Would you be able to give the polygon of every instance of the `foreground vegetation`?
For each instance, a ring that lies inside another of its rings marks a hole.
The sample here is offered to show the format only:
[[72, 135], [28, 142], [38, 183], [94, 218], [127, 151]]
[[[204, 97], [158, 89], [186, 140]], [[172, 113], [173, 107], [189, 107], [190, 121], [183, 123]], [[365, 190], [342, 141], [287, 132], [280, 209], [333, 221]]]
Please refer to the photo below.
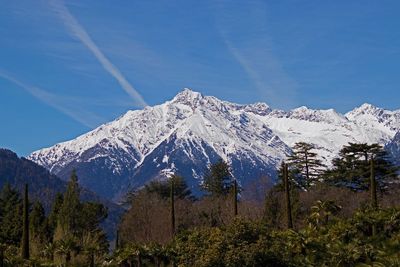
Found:
[[[108, 244], [98, 224], [106, 217], [106, 210], [98, 203], [80, 203], [77, 176], [73, 174], [66, 193], [55, 200], [52, 211], [46, 216], [39, 203], [33, 203], [29, 213], [29, 229], [26, 218], [28, 204], [7, 185], [1, 194], [0, 266], [200, 266], [386, 266], [400, 266], [400, 192], [396, 167], [392, 165], [381, 147], [377, 145], [353, 144], [344, 147], [328, 171], [313, 151], [313, 145], [298, 142], [294, 148], [294, 154], [281, 166], [278, 184], [271, 187], [271, 181], [265, 176], [254, 185], [248, 184], [242, 188], [232, 176], [228, 164], [220, 161], [210, 166], [203, 183], [204, 196], [198, 200], [192, 195], [183, 178], [176, 175], [165, 181], [154, 181], [129, 196], [128, 201], [130, 207], [121, 220], [113, 253], [108, 253]], [[257, 197], [261, 191], [262, 201]]]
[[23, 200], [18, 192], [6, 184], [0, 195], [0, 266], [69, 266], [72, 262], [74, 266], [95, 266], [96, 262], [100, 264], [102, 257], [108, 253], [108, 242], [104, 233], [98, 224], [107, 216], [107, 212], [102, 204], [91, 202], [82, 203], [79, 199], [80, 190], [75, 172], [73, 172], [65, 193], [56, 195], [52, 209], [46, 217], [44, 208], [40, 202], [29, 203], [28, 189], [26, 185]]

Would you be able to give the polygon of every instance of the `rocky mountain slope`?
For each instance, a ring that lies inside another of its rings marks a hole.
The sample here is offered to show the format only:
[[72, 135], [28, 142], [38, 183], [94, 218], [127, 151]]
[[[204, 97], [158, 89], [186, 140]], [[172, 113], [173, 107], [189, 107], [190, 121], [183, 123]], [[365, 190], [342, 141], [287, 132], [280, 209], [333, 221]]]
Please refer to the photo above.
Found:
[[332, 110], [313, 110], [303, 106], [290, 111], [274, 110], [264, 103], [241, 105], [223, 101], [211, 96], [206, 96], [186, 88], [171, 100], [163, 104], [141, 110], [129, 111], [119, 118], [73, 140], [58, 144], [32, 153], [29, 158], [62, 178], [66, 178], [72, 169], [76, 169], [84, 186], [107, 198], [118, 200], [129, 190], [141, 186], [150, 180], [165, 177], [168, 173], [177, 172], [184, 176], [194, 191], [198, 192], [202, 176], [208, 164], [220, 158], [228, 161], [232, 167], [233, 175], [238, 178], [243, 186], [262, 175], [275, 176], [277, 165], [291, 152], [290, 148], [295, 142], [303, 141], [315, 144], [320, 157], [328, 163], [336, 156], [341, 147], [349, 142], [389, 143], [400, 128], [400, 111], [389, 111], [367, 104], [361, 106], [344, 115]]
[[389, 143], [385, 147], [388, 152], [393, 159], [395, 164], [399, 166], [400, 166], [400, 130]]

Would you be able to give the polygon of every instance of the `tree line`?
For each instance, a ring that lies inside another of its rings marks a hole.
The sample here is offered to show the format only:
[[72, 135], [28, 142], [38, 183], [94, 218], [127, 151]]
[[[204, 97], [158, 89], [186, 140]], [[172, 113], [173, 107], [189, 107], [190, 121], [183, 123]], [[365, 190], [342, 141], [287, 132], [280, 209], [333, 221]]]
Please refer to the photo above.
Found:
[[51, 210], [47, 215], [40, 201], [29, 202], [28, 185], [25, 186], [23, 197], [7, 183], [0, 192], [0, 267], [7, 266], [69, 266], [73, 262], [73, 266], [94, 266], [101, 263], [102, 259], [109, 249], [109, 245], [105, 234], [99, 224], [107, 217], [107, 209], [101, 204], [93, 202], [81, 202], [79, 198], [80, 190], [76, 173], [73, 171], [64, 194], [59, 193], [54, 200]]
[[[155, 180], [130, 193], [127, 199], [128, 209], [121, 219], [110, 253], [108, 242], [99, 224], [107, 215], [106, 209], [100, 204], [80, 201], [78, 181], [75, 173], [72, 174], [65, 193], [57, 195], [50, 213], [46, 215], [39, 202], [29, 203], [27, 188], [23, 198], [7, 184], [0, 195], [0, 218], [1, 266], [8, 266], [154, 266], [400, 266], [400, 205], [397, 167], [393, 165], [383, 148], [376, 144], [356, 144], [350, 143], [342, 148], [339, 154], [328, 166], [316, 154], [314, 145], [302, 142], [293, 145], [293, 152], [279, 168], [277, 181], [273, 186], [269, 177], [263, 177], [255, 184], [242, 187], [238, 179], [232, 175], [229, 164], [222, 160], [210, 165], [203, 178], [201, 187], [205, 193], [200, 197], [194, 196], [182, 177], [176, 174], [164, 180]], [[260, 190], [266, 192], [263, 202], [255, 200], [251, 195]]]

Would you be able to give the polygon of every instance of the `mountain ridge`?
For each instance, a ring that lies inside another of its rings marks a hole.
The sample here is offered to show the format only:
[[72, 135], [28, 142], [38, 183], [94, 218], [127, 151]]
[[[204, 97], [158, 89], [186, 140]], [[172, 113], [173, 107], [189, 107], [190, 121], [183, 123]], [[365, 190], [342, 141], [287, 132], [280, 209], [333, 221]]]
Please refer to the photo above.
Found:
[[[252, 104], [237, 104], [224, 101], [212, 96], [206, 96], [187, 88], [170, 100], [162, 104], [140, 110], [129, 111], [118, 118], [72, 140], [47, 148], [33, 152], [29, 158], [62, 177], [73, 168], [77, 169], [84, 185], [103, 196], [117, 200], [129, 189], [140, 187], [149, 180], [165, 178], [165, 173], [176, 171], [186, 175], [190, 185], [196, 191], [207, 166], [218, 158], [224, 159], [232, 165], [233, 172], [243, 184], [259, 177], [248, 177], [262, 175], [275, 176], [277, 168], [282, 160], [291, 152], [290, 147], [299, 140], [316, 144], [318, 155], [328, 162], [336, 156], [341, 146], [350, 142], [380, 143], [385, 146], [400, 129], [400, 110], [390, 111], [364, 104], [345, 114], [341, 114], [332, 109], [318, 110], [301, 107], [288, 111], [273, 109], [265, 103], [260, 102]], [[262, 170], [256, 173], [252, 169]]]

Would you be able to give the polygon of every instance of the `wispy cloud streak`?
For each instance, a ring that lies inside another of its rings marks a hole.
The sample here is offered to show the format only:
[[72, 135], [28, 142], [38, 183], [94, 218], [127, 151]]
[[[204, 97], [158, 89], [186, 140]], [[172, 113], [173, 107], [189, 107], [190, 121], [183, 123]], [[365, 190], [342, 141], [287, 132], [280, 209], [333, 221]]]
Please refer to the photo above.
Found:
[[73, 102], [72, 103], [70, 98], [64, 99], [63, 97], [50, 93], [43, 89], [33, 86], [27, 84], [17, 79], [5, 72], [0, 71], [0, 77], [24, 89], [33, 96], [49, 106], [50, 106], [85, 126], [89, 128], [93, 128], [99, 125], [104, 119], [96, 115], [81, 108]]
[[61, 0], [51, 0], [50, 2], [53, 8], [57, 13], [69, 31], [71, 35], [79, 39], [83, 45], [85, 45], [93, 54], [107, 72], [115, 78], [125, 92], [134, 100], [136, 105], [140, 107], [144, 107], [148, 105], [147, 104], [142, 97], [127, 80], [115, 65], [113, 65], [107, 57], [103, 53], [91, 38], [84, 28], [72, 14]]
[[[271, 102], [272, 105], [282, 107], [282, 106], [291, 107], [295, 104], [296, 85], [294, 81], [284, 72], [280, 63], [265, 47], [261, 47], [257, 44], [248, 49], [238, 48], [226, 37], [224, 37], [224, 41], [229, 51], [245, 71], [257, 90], [259, 91], [261, 95]], [[249, 52], [249, 50], [255, 51], [257, 52]]]
[[275, 106], [281, 106], [291, 107], [295, 105], [295, 98], [297, 86], [296, 82], [286, 73], [279, 58], [273, 52], [273, 46], [267, 31], [268, 27], [265, 16], [265, 5], [261, 2], [249, 2], [240, 12], [248, 13], [241, 23], [239, 28], [243, 31], [241, 35], [235, 27], [236, 18], [241, 16], [243, 13], [237, 14], [232, 12], [238, 12], [234, 9], [230, 9], [229, 2], [220, 1], [217, 9], [218, 15], [216, 20], [217, 24], [216, 27], [220, 34], [222, 40], [230, 53], [243, 69], [259, 93]]

